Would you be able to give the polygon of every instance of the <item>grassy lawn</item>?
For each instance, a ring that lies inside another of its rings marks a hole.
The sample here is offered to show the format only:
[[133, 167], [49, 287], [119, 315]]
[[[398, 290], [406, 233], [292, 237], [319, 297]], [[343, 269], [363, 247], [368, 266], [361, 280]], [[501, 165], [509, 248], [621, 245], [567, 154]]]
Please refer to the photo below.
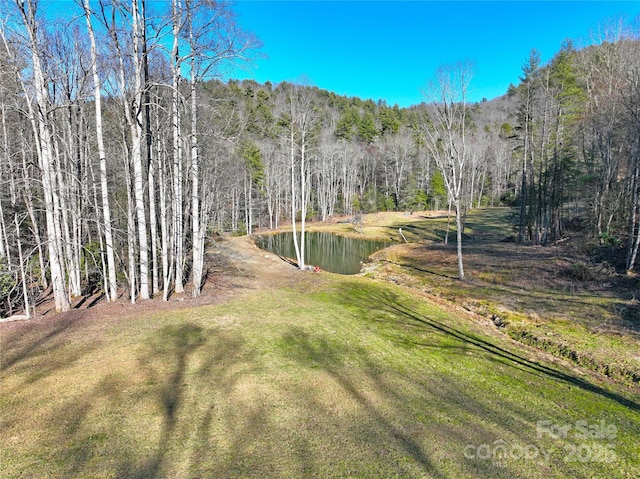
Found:
[[[455, 256], [455, 229], [451, 232], [448, 246], [442, 242], [446, 228], [446, 217], [427, 217], [417, 214], [409, 216], [393, 215], [387, 231], [392, 232], [401, 227], [411, 244], [399, 244], [375, 254], [380, 266], [371, 271], [371, 276], [428, 293], [490, 318], [498, 317], [504, 332], [520, 341], [546, 350], [551, 353], [635, 387], [640, 386], [640, 306], [639, 302], [640, 279], [615, 275], [603, 265], [591, 262], [584, 252], [582, 239], [547, 247], [521, 245], [501, 241], [512, 233], [508, 208], [470, 210], [466, 225], [463, 249], [467, 282], [457, 282], [457, 268]], [[372, 217], [370, 225], [372, 231], [381, 228]], [[586, 281], [576, 278], [576, 273], [586, 277]]]
[[640, 403], [630, 390], [593, 380], [526, 350], [479, 321], [446, 312], [415, 292], [364, 277], [345, 277], [329, 274], [298, 273], [299, 279], [288, 285], [267, 285], [240, 293], [214, 305], [132, 315], [51, 317], [35, 322], [0, 326], [2, 369], [0, 377], [0, 474], [3, 478], [30, 477], [144, 478], [353, 477], [364, 478], [639, 478]]

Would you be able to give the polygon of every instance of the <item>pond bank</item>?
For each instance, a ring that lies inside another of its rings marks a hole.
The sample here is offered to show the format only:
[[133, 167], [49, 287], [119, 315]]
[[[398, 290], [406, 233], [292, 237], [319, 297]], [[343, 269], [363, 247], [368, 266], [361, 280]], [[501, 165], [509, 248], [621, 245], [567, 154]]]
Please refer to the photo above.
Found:
[[[320, 268], [322, 270], [339, 274], [350, 275], [359, 273], [371, 254], [391, 244], [386, 242], [364, 239], [359, 239], [323, 232], [305, 232], [305, 264]], [[256, 246], [271, 253], [290, 259], [295, 259], [296, 255], [292, 232], [256, 236], [255, 241]], [[300, 234], [297, 238], [300, 242]]]

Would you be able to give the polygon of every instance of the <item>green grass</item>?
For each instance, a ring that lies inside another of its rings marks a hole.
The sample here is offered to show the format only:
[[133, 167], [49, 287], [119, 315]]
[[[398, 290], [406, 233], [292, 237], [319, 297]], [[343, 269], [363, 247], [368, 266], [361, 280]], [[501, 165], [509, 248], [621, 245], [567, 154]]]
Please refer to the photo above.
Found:
[[[474, 321], [454, 316], [400, 288], [367, 279], [305, 274], [297, 287], [248, 292], [218, 305], [132, 317], [77, 320], [50, 319], [2, 329], [0, 472], [1, 477], [173, 478], [230, 477], [407, 478], [554, 478], [634, 478], [639, 476], [640, 404], [624, 390], [594, 382], [562, 367], [537, 359]], [[617, 428], [611, 438], [580, 438], [579, 420], [590, 426], [605, 424]], [[565, 438], [555, 438], [537, 430], [538, 421], [573, 426]], [[494, 456], [505, 449], [507, 456]]]
[[638, 332], [637, 279], [608, 276], [591, 281], [578, 281], [570, 276], [572, 265], [585, 262], [582, 239], [556, 247], [527, 246], [500, 242], [512, 233], [509, 208], [470, 210], [467, 221], [463, 246], [467, 282], [458, 282], [455, 258], [455, 228], [450, 234], [449, 245], [442, 245], [447, 217], [423, 219], [415, 218], [395, 218], [396, 223], [390, 228], [402, 227], [414, 244], [409, 251], [389, 249], [379, 255], [388, 261], [381, 270], [370, 275], [382, 278], [450, 300], [487, 317], [498, 316], [504, 321], [506, 333], [517, 339], [585, 367], [605, 374], [618, 381], [637, 387], [640, 383], [640, 336]]

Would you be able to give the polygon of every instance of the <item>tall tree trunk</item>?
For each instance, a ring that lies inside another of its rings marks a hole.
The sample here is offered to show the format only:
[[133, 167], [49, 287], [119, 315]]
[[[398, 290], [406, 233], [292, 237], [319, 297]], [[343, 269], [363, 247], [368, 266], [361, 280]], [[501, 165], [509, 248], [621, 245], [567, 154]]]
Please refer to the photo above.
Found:
[[462, 244], [464, 225], [463, 227], [462, 212], [461, 203], [459, 199], [455, 203], [456, 222], [457, 234], [456, 232], [457, 240], [457, 253], [458, 273], [460, 281], [464, 281], [465, 277], [464, 271], [463, 260]]
[[204, 232], [206, 229], [206, 224], [201, 224], [200, 177], [199, 151], [198, 149], [197, 110], [196, 70], [195, 59], [192, 55], [190, 83], [191, 95], [191, 189], [192, 211], [192, 293], [195, 298], [200, 295], [202, 283], [204, 263]]
[[175, 292], [180, 294], [184, 292], [184, 235], [182, 169], [182, 145], [180, 111], [180, 96], [179, 92], [180, 82], [180, 71], [179, 42], [181, 15], [179, 0], [172, 0], [173, 43], [172, 50], [172, 60], [171, 64], [173, 81], [172, 102], [173, 153], [173, 214], [172, 218], [175, 269]]
[[[70, 166], [57, 147], [56, 142], [52, 141], [54, 159], [53, 166], [56, 184], [59, 185], [56, 200], [60, 205], [57, 207], [60, 217], [57, 222], [60, 226], [60, 234], [63, 239], [61, 251], [66, 264], [66, 273], [69, 295], [72, 297], [80, 296], [80, 274], [79, 261], [76, 260], [76, 246], [72, 238], [72, 230], [75, 223], [73, 218], [76, 208], [72, 205], [73, 199], [70, 193], [71, 189], [63, 174], [63, 170], [70, 171]], [[55, 128], [52, 127], [52, 136], [55, 137]], [[65, 185], [64, 190], [61, 185]]]
[[640, 208], [640, 137], [636, 149], [636, 157], [634, 160], [634, 166], [631, 183], [631, 194], [632, 194], [629, 230], [629, 240], [626, 269], [629, 273], [634, 270], [640, 246], [640, 221], [639, 223]]
[[293, 117], [290, 132], [290, 162], [291, 184], [291, 214], [292, 228], [294, 247], [299, 268], [303, 268], [302, 259], [296, 229], [296, 190], [295, 185], [296, 181], [295, 162], [295, 139], [293, 123]]
[[466, 132], [466, 95], [471, 75], [471, 64], [459, 64], [445, 67], [438, 70], [433, 89], [436, 93], [432, 114], [434, 118], [428, 124], [424, 131], [425, 143], [435, 161], [442, 175], [449, 199], [455, 206], [457, 231], [457, 255], [459, 275], [459, 280], [464, 280], [464, 273], [462, 253], [462, 241], [464, 225], [463, 218], [463, 208], [466, 203], [464, 196], [468, 191], [468, 181], [469, 167]]
[[528, 102], [527, 100], [526, 116], [525, 121], [524, 144], [522, 162], [522, 173], [521, 171], [522, 178], [521, 185], [520, 212], [518, 236], [518, 243], [523, 243], [525, 236], [525, 232], [527, 212], [526, 210], [527, 204], [527, 171], [528, 153], [529, 137], [528, 139], [529, 131], [529, 109]]
[[130, 294], [130, 300], [132, 304], [135, 304], [137, 296], [137, 276], [136, 259], [137, 253], [136, 249], [135, 201], [132, 192], [130, 160], [127, 157], [125, 165], [125, 171], [127, 190], [127, 238], [128, 264], [129, 262], [128, 274]]
[[[158, 243], [157, 219], [156, 214], [156, 198], [153, 153], [153, 139], [151, 125], [151, 97], [149, 87], [149, 66], [147, 36], [146, 14], [142, 16], [142, 55], [144, 79], [144, 100], [145, 134], [147, 159], [148, 187], [149, 219], [151, 250], [151, 290], [154, 295], [159, 293]], [[146, 12], [146, 0], [141, 0], [142, 4], [143, 12]]]
[[[0, 202], [0, 258], [7, 259], [7, 263], [11, 264], [10, 254], [10, 250], [6, 226], [4, 216], [4, 210]], [[2, 163], [10, 167], [11, 166], [9, 150], [9, 140], [6, 122], [6, 113], [5, 102], [0, 102], [0, 112], [2, 127], [2, 137], [3, 141], [2, 148], [3, 154]], [[14, 182], [14, 176], [11, 170], [11, 181]]]
[[[148, 188], [149, 204], [150, 226], [151, 252], [151, 267], [152, 277], [151, 281], [152, 291], [154, 295], [160, 293], [159, 280], [158, 247], [158, 226], [157, 221], [156, 198], [155, 173], [155, 166], [153, 158], [149, 158], [148, 165]], [[148, 143], [148, 148], [152, 145]]]
[[37, 110], [35, 117], [36, 130], [35, 135], [38, 158], [42, 175], [42, 184], [44, 197], [50, 272], [56, 311], [68, 311], [71, 306], [65, 283], [66, 273], [63, 260], [63, 250], [60, 219], [60, 208], [53, 156], [53, 145], [49, 123], [49, 96], [40, 57], [41, 53], [37, 35], [36, 5], [31, 1], [23, 2], [19, 0], [15, 0], [22, 17], [29, 38], [32, 61], [32, 72], [36, 97]]
[[17, 198], [14, 175], [11, 174], [12, 206], [13, 211], [14, 209], [14, 223], [16, 231], [16, 240], [18, 252], [18, 258], [22, 289], [24, 313], [26, 317], [31, 317], [31, 311], [27, 278], [25, 268], [25, 259], [23, 254], [20, 221], [18, 215]]
[[305, 247], [306, 239], [305, 235], [306, 217], [307, 204], [306, 187], [306, 133], [304, 130], [301, 134], [301, 155], [300, 160], [301, 202], [301, 227], [300, 250], [300, 268], [305, 268]]
[[108, 302], [117, 300], [117, 288], [116, 271], [112, 225], [110, 206], [106, 154], [103, 129], [101, 85], [98, 68], [98, 59], [96, 42], [91, 20], [90, 0], [85, 0], [83, 4], [89, 37], [92, 66], [94, 93], [95, 119], [95, 130], [98, 149], [100, 178], [101, 200], [101, 208], [104, 233], [104, 241], [106, 252], [106, 259], [107, 281], [105, 287], [105, 297]]
[[[147, 212], [145, 200], [145, 176], [142, 161], [142, 138], [143, 132], [142, 128], [143, 90], [146, 86], [142, 80], [143, 57], [140, 52], [143, 40], [141, 14], [137, 0], [132, 0], [132, 25], [134, 60], [134, 82], [133, 121], [129, 124], [131, 137], [131, 157], [133, 165], [133, 179], [136, 217], [137, 221], [139, 257], [140, 283], [140, 299], [150, 299], [149, 262], [149, 251], [146, 216]], [[142, 17], [145, 14], [143, 10]]]
[[165, 173], [166, 169], [166, 160], [163, 155], [162, 159], [159, 156], [158, 169], [160, 204], [161, 252], [163, 279], [163, 300], [167, 302], [173, 273], [172, 268], [173, 263], [172, 254], [173, 248], [170, 231], [169, 218], [169, 209], [167, 203], [167, 198], [170, 188], [167, 188], [167, 181]]

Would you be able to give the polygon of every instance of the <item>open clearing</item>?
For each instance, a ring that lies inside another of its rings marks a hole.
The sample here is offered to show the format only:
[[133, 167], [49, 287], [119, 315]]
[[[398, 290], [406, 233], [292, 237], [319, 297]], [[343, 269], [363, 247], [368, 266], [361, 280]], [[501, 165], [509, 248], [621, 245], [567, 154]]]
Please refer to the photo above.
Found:
[[[352, 277], [300, 272], [253, 246], [248, 238], [229, 238], [216, 243], [208, 297], [165, 303], [151, 301], [132, 307], [123, 302], [44, 317], [35, 321], [1, 324], [0, 427], [0, 473], [1, 477], [174, 478], [291, 477], [426, 478], [640, 478], [640, 405], [637, 388], [618, 384], [515, 342], [481, 315], [434, 302], [433, 284], [388, 261], [366, 276]], [[397, 263], [408, 262], [407, 249], [425, 247], [417, 244], [387, 251]]]

